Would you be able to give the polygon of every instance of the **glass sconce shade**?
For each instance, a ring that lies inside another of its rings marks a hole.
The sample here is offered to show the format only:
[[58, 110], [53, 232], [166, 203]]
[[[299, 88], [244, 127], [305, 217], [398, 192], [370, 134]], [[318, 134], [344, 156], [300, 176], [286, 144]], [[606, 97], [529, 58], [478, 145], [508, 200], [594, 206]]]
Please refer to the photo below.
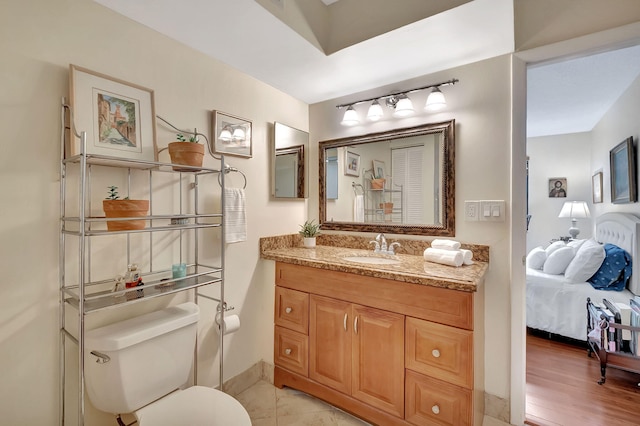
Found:
[[400, 94], [398, 98], [393, 116], [398, 117], [405, 117], [413, 114], [414, 110], [412, 102], [406, 95]]
[[342, 121], [341, 122], [342, 125], [347, 126], [353, 126], [358, 124], [359, 123], [359, 119], [358, 118], [357, 113], [351, 104], [346, 110]]
[[235, 140], [242, 141], [246, 139], [246, 136], [244, 130], [240, 128], [235, 128], [232, 135], [233, 140]]
[[429, 95], [426, 102], [425, 110], [430, 111], [435, 111], [443, 109], [446, 107], [446, 100], [444, 94], [440, 91], [438, 87], [435, 87]]
[[224, 127], [220, 133], [219, 138], [220, 140], [225, 141], [230, 141], [232, 140], [232, 136], [231, 131], [227, 125], [226, 127]]
[[383, 117], [383, 110], [381, 106], [378, 101], [379, 100], [374, 100], [369, 108], [367, 115], [367, 119], [371, 121], [377, 121]]

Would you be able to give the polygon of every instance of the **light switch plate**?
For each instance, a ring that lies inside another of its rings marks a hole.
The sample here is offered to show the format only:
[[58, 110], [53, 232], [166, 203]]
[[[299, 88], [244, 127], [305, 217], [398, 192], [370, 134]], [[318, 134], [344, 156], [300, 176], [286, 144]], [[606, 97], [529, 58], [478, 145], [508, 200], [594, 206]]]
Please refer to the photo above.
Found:
[[480, 203], [480, 210], [482, 213], [479, 218], [480, 221], [497, 222], [504, 222], [506, 217], [506, 204], [504, 200], [481, 200]]

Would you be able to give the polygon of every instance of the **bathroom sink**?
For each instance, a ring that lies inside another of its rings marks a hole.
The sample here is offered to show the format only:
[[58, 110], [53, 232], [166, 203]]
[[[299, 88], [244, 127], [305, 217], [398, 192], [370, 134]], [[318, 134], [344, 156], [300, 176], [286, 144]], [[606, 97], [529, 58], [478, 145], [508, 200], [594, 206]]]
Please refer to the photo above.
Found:
[[390, 265], [395, 264], [399, 264], [400, 260], [392, 258], [385, 257], [369, 256], [347, 256], [342, 258], [345, 260], [351, 262], [367, 264]]

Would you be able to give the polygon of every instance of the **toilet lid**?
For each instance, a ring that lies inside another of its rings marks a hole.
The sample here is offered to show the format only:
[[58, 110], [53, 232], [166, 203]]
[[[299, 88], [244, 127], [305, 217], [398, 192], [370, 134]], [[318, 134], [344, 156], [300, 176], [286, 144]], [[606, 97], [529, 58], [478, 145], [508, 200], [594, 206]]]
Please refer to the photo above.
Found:
[[178, 425], [201, 426], [228, 425], [241, 426], [251, 426], [251, 420], [245, 409], [236, 399], [225, 393], [212, 388], [201, 386], [194, 386], [182, 391], [178, 391], [168, 395], [146, 406], [135, 412], [139, 426], [174, 426]]

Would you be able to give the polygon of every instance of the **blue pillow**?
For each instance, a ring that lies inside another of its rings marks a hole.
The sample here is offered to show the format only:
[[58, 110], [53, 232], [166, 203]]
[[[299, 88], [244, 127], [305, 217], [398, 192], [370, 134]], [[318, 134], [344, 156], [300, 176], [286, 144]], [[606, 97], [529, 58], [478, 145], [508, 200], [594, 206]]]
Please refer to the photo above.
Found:
[[587, 281], [596, 289], [603, 290], [620, 291], [624, 290], [630, 278], [632, 271], [632, 260], [630, 255], [624, 249], [612, 244], [605, 244], [604, 247], [606, 256], [599, 270]]

